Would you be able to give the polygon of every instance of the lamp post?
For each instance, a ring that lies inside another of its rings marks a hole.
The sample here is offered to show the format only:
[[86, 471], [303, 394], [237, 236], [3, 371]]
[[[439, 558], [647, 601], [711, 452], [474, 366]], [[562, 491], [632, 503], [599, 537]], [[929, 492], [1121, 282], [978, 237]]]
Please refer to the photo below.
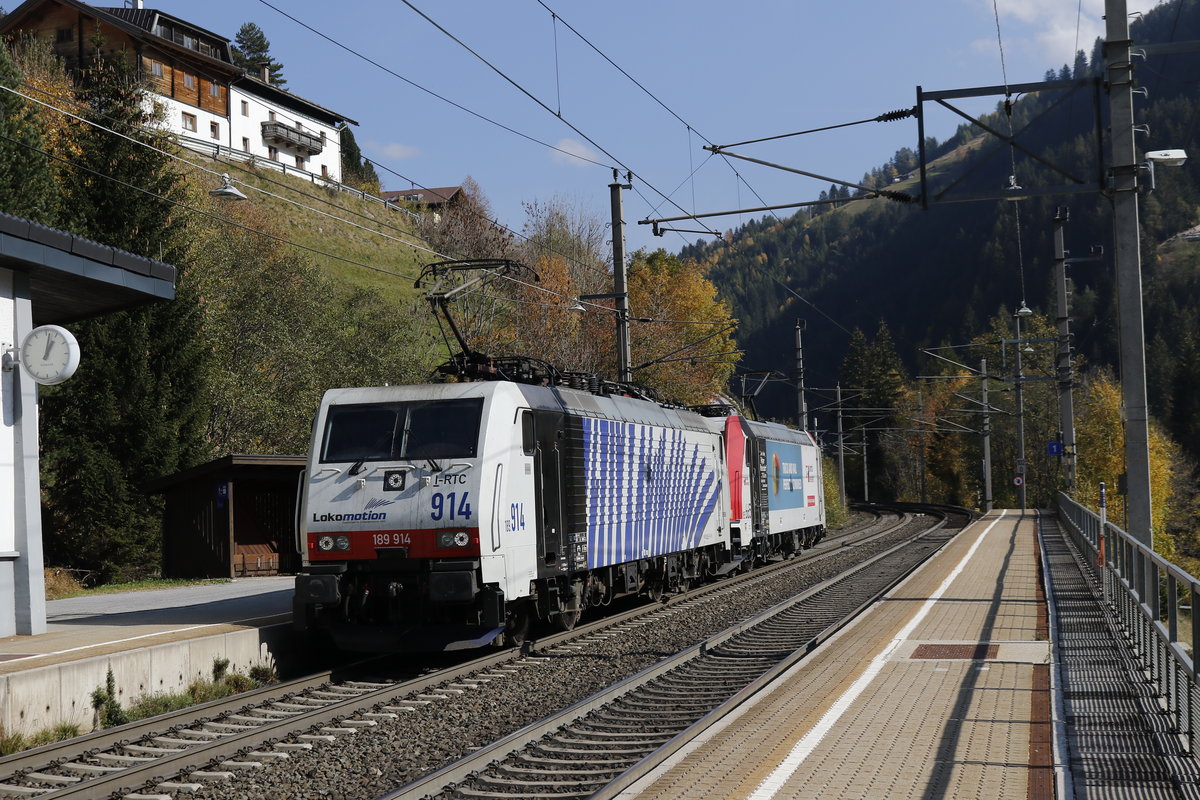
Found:
[[1019, 504], [1022, 512], [1026, 510], [1027, 505], [1026, 488], [1026, 460], [1025, 445], [1023, 388], [1024, 378], [1022, 364], [1022, 358], [1021, 319], [1033, 313], [1022, 299], [1021, 305], [1014, 315], [1016, 322], [1016, 371], [1015, 386], [1017, 413], [1017, 444], [1018, 448], [1015, 480], [1017, 484]]

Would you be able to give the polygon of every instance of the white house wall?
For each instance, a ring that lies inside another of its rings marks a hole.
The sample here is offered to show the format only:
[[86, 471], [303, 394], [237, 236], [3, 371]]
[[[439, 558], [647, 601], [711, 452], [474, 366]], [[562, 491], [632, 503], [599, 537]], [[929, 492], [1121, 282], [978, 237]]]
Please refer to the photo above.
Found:
[[[164, 107], [164, 124], [171, 132], [181, 136], [210, 141], [215, 144], [231, 147], [229, 135], [230, 124], [228, 118], [162, 95], [154, 94], [152, 98]], [[196, 131], [185, 129], [182, 118], [185, 113], [196, 118]], [[216, 139], [211, 136], [210, 126], [213, 122], [219, 127], [219, 135]]]
[[[249, 141], [249, 153], [260, 158], [269, 158], [269, 143], [263, 140], [261, 127], [262, 123], [271, 121], [271, 112], [275, 113], [274, 120], [295, 128], [298, 122], [304, 131], [319, 137], [324, 133], [325, 143], [321, 153], [305, 157], [303, 165], [297, 165], [295, 157], [302, 154], [289, 148], [279, 148], [277, 160], [292, 166], [299, 166], [314, 174], [325, 175], [321, 169], [327, 170], [327, 178], [337, 182], [341, 182], [340, 136], [338, 131], [333, 125], [321, 122], [245, 91], [235, 85], [230, 87], [230, 116], [231, 149], [243, 150], [243, 138]], [[247, 102], [247, 115], [242, 112], [242, 101]]]
[[[305, 132], [318, 136], [325, 133], [325, 146], [321, 153], [304, 157], [303, 164], [297, 165], [296, 155], [305, 155], [286, 147], [279, 147], [275, 160], [292, 168], [299, 168], [341, 183], [340, 134], [333, 125], [321, 122], [249, 93], [241, 91], [235, 86], [229, 89], [231, 117], [226, 117], [157, 93], [151, 95], [164, 109], [164, 125], [170, 131], [180, 136], [246, 153], [258, 159], [267, 160], [271, 159], [270, 144], [263, 139], [261, 125], [271, 120], [271, 111], [275, 113], [274, 120], [295, 128], [298, 121]], [[194, 116], [196, 120], [196, 131], [184, 129], [184, 113]], [[218, 126], [218, 137], [212, 137], [211, 124]], [[242, 113], [242, 101], [247, 103], [247, 115]]]

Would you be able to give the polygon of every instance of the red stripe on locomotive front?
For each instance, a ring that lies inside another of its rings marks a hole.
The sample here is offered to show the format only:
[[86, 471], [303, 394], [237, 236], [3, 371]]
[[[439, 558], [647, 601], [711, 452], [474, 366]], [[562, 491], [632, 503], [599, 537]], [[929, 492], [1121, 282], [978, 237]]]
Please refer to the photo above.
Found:
[[[336, 533], [308, 533], [308, 553], [310, 561], [376, 560], [379, 556], [377, 550], [407, 549], [408, 558], [446, 558], [480, 556], [479, 528], [458, 529], [468, 533], [469, 543], [462, 547], [437, 547], [437, 535], [458, 531], [454, 529], [402, 529], [359, 531], [344, 531]], [[349, 536], [351, 545], [348, 550], [319, 550], [317, 541], [324, 536]]]

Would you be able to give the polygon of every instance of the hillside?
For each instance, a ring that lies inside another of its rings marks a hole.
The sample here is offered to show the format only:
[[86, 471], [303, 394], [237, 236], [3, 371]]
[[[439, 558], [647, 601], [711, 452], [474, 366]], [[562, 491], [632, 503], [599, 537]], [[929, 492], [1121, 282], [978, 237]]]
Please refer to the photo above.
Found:
[[[272, 169], [255, 169], [246, 164], [216, 161], [185, 150], [184, 158], [207, 169], [227, 173], [248, 197], [248, 201], [224, 201], [253, 204], [271, 222], [277, 235], [294, 244], [297, 251], [341, 286], [377, 291], [388, 302], [406, 303], [418, 295], [412, 284], [422, 264], [440, 259], [423, 248], [427, 247], [417, 231], [415, 221], [409, 214], [385, 206], [376, 199], [364, 199], [353, 194], [320, 187], [293, 174], [284, 174]], [[220, 181], [208, 173], [196, 170], [189, 176], [199, 189], [216, 188]]]
[[[1059, 207], [1069, 207], [1066, 245], [1072, 256], [1086, 256], [1094, 244], [1106, 247], [1102, 262], [1074, 266], [1073, 329], [1080, 364], [1117, 368], [1111, 208], [1105, 197], [1095, 193], [1051, 196], [1012, 202], [1000, 200], [932, 205], [928, 211], [883, 199], [864, 199], [818, 213], [755, 221], [735, 231], [727, 243], [697, 243], [683, 253], [708, 264], [720, 291], [742, 321], [740, 342], [747, 352], [744, 368], [792, 370], [794, 319], [806, 319], [805, 357], [808, 386], [831, 387], [838, 381], [853, 329], [873, 333], [882, 319], [888, 325], [903, 364], [913, 376], [929, 369], [922, 347], [965, 343], [986, 330], [992, 317], [1009, 319], [1022, 300], [1046, 319], [1054, 320], [1052, 221]], [[1146, 332], [1152, 410], [1193, 455], [1200, 454], [1195, 389], [1200, 320], [1200, 250], [1195, 242], [1174, 237], [1200, 220], [1200, 161], [1193, 157], [1183, 169], [1159, 170], [1157, 191], [1141, 193]], [[1056, 91], [1022, 96], [1014, 102], [1013, 126], [1029, 149], [1079, 175], [1103, 175], [1089, 88], [1064, 101]], [[1139, 137], [1140, 149], [1182, 148], [1200, 157], [1199, 106], [1191, 87], [1200, 74], [1200, 55], [1153, 56], [1138, 66], [1139, 83], [1149, 87], [1149, 101], [1137, 98], [1137, 122], [1148, 124], [1152, 135]], [[955, 192], [998, 191], [1013, 171], [1010, 149], [966, 125], [948, 142], [932, 144], [933, 193], [956, 182]], [[1163, 7], [1146, 15], [1133, 29], [1135, 43], [1200, 40], [1200, 7]], [[794, 392], [779, 383], [764, 392], [757, 404], [766, 415], [785, 417], [794, 414]], [[1026, 187], [1064, 183], [1041, 164], [1017, 152], [1016, 173]], [[1047, 78], [1091, 78], [1101, 73], [1097, 46], [1090, 60], [1081, 52], [1073, 67], [1047, 71]], [[988, 123], [1001, 131], [1008, 123], [998, 111]], [[912, 179], [888, 187], [917, 193]]]

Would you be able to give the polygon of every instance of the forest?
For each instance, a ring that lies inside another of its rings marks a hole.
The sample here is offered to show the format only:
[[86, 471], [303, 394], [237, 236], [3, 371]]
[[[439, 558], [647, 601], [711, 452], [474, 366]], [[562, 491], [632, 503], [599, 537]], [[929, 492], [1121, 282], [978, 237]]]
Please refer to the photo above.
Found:
[[[1021, 149], [1011, 147], [975, 124], [963, 123], [947, 141], [926, 140], [929, 208], [834, 184], [820, 194], [823, 203], [787, 218], [766, 217], [729, 232], [719, 241], [697, 241], [681, 254], [705, 265], [741, 323], [744, 380], [734, 384], [756, 390], [762, 374], [769, 377], [754, 403], [765, 416], [792, 419], [796, 414], [793, 333], [797, 319], [805, 320], [804, 353], [808, 405], [828, 450], [837, 450], [835, 389], [841, 384], [847, 485], [851, 498], [932, 499], [980, 507], [985, 499], [981, 452], [985, 425], [991, 430], [993, 499], [997, 508], [1017, 505], [1018, 392], [1024, 407], [1027, 503], [1045, 508], [1067, 481], [1063, 457], [1047, 455], [1051, 443], [1062, 440], [1055, 366], [1057, 309], [1054, 279], [1054, 219], [1063, 216], [1069, 275], [1069, 309], [1079, 450], [1078, 496], [1095, 499], [1099, 480], [1117, 488], [1121, 472], [1120, 372], [1110, 196], [1104, 192], [1107, 138], [1100, 41], [1090, 53], [1078, 52], [1074, 63], [1046, 70], [1045, 81], [1073, 81], [1079, 86], [997, 98], [995, 111], [979, 120], [991, 131], [1017, 131]], [[1200, 245], [1189, 231], [1200, 221], [1200, 161], [1191, 158], [1182, 169], [1159, 168], [1152, 192], [1143, 173], [1140, 192], [1145, 329], [1155, 460], [1156, 544], [1187, 559], [1197, 557], [1195, 463], [1200, 451], [1197, 338], [1200, 333]], [[1139, 151], [1176, 148], [1200, 155], [1195, 84], [1200, 77], [1200, 54], [1154, 55], [1136, 61], [1135, 79], [1148, 93], [1135, 98]], [[1132, 25], [1137, 44], [1200, 39], [1200, 8], [1175, 2], [1159, 6]], [[913, 146], [854, 180], [863, 186], [920, 195], [918, 147]], [[1099, 190], [1005, 200], [1006, 186], [1051, 187], [1067, 183], [1066, 173]], [[988, 416], [982, 403], [983, 384], [989, 383]], [[984, 193], [990, 201], [957, 202]], [[1115, 521], [1124, 515], [1119, 494]], [[1022, 306], [1034, 313], [1017, 321]]]
[[[68, 74], [45, 41], [25, 37], [0, 45], [0, 133], [0, 210], [177, 266], [176, 299], [71, 324], [84, 356], [72, 380], [39, 392], [44, 552], [48, 566], [67, 568], [95, 584], [153, 576], [161, 569], [162, 497], [148, 490], [154, 481], [228, 453], [304, 454], [321, 394], [332, 387], [426, 382], [458, 346], [437, 325], [423, 294], [412, 284], [422, 262], [499, 257], [524, 263], [524, 280], [496, 281], [453, 308], [473, 350], [497, 356], [523, 354], [556, 361], [560, 369], [614, 374], [614, 308], [599, 302], [581, 312], [570, 310], [579, 294], [611, 291], [602, 225], [563, 202], [531, 203], [520, 232], [498, 227], [480, 187], [465, 179], [467, 200], [436, 219], [352, 202], [339, 192], [289, 184], [251, 166], [207, 160], [179, 146], [159, 125], [163, 108], [152, 103], [127, 57], [101, 57], [103, 41], [93, 38], [94, 55], [78, 70]], [[642, 361], [636, 378], [654, 392], [692, 402], [709, 398], [732, 374], [733, 361], [707, 355], [733, 351], [730, 313], [697, 266], [661, 251], [634, 254], [629, 265], [629, 292], [640, 311], [632, 336]], [[379, 182], [350, 138], [343, 152], [345, 172], [362, 185]], [[255, 200], [232, 202], [209, 194], [227, 170], [252, 192]], [[719, 332], [690, 348], [696, 324]], [[683, 347], [700, 364], [689, 365], [670, 358]]]
[[[303, 453], [319, 395], [330, 387], [426, 381], [459, 347], [412, 283], [423, 262], [473, 258], [512, 259], [522, 270], [490, 282], [456, 302], [453, 313], [472, 350], [491, 355], [530, 355], [569, 371], [614, 376], [616, 310], [608, 299], [580, 305], [579, 296], [612, 291], [604, 221], [564, 200], [530, 201], [520, 231], [497, 226], [482, 188], [465, 178], [465, 201], [437, 219], [398, 217], [345, 227], [265, 202], [229, 204], [208, 195], [214, 175], [229, 168], [185, 152], [157, 127], [154, 110], [125, 61], [97, 58], [76, 74], [67, 74], [42, 42], [24, 40], [0, 49], [0, 83], [16, 91], [0, 93], [0, 209], [180, 266], [176, 300], [73, 325], [86, 357], [74, 379], [42, 393], [43, 526], [47, 561], [111, 581], [147, 576], [159, 570], [161, 499], [145, 491], [157, 479], [228, 453]], [[979, 202], [900, 203], [834, 184], [812, 209], [791, 217], [758, 219], [713, 242], [631, 255], [628, 268], [635, 380], [657, 396], [686, 405], [742, 398], [762, 417], [791, 418], [795, 410], [794, 328], [803, 318], [808, 407], [827, 454], [842, 457], [849, 498], [926, 499], [983, 508], [988, 499], [981, 469], [985, 430], [993, 462], [991, 500], [998, 508], [1018, 505], [1014, 476], [1023, 450], [1026, 503], [1044, 508], [1063, 487], [1091, 502], [1100, 481], [1120, 485], [1121, 418], [1109, 199], [1103, 192]], [[1160, 170], [1155, 190], [1141, 197], [1146, 331], [1152, 412], [1156, 546], [1193, 568], [1200, 565], [1200, 513], [1194, 469], [1200, 448], [1197, 334], [1200, 324], [1200, 245], [1187, 235], [1200, 216], [1200, 165], [1193, 159], [1182, 170]], [[984, 124], [1021, 130], [1023, 145], [1066, 170], [1103, 181], [1103, 109], [1093, 105], [1102, 58], [1098, 46], [1045, 77], [1079, 82], [1078, 90], [1028, 93], [999, 104]], [[1053, 185], [1055, 177], [1042, 161], [1019, 159], [975, 125], [964, 124], [947, 141], [926, 140], [931, 197], [1012, 185]], [[1200, 55], [1174, 54], [1139, 62], [1138, 77], [1151, 91], [1136, 111], [1152, 132], [1139, 145], [1199, 152], [1200, 105], [1188, 93], [1200, 73]], [[1050, 445], [1061, 439], [1055, 353], [1052, 222], [1068, 208], [1065, 238], [1070, 251], [1075, 413], [1080, 455], [1075, 483]], [[1139, 41], [1200, 39], [1200, 13], [1175, 4], [1148, 13], [1133, 29]], [[919, 148], [903, 148], [854, 183], [916, 196]], [[350, 138], [346, 171], [370, 185], [374, 172]], [[296, 195], [299, 203], [346, 204], [345, 198]], [[239, 177], [247, 185], [269, 179], [252, 171]], [[1109, 513], [1120, 523], [1123, 508], [1119, 494]]]

